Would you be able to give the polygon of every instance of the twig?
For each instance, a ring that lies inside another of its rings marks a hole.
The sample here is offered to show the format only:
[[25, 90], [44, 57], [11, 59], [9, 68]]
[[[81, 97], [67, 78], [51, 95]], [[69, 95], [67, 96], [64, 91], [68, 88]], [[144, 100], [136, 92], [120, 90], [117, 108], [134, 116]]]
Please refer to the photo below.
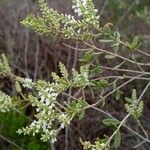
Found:
[[150, 54], [149, 54], [138, 49], [137, 50], [138, 52], [143, 54], [144, 55], [148, 56], [149, 58], [150, 56]]
[[[147, 139], [135, 131], [131, 129], [131, 128], [124, 124], [122, 126], [126, 128], [131, 132], [139, 137], [145, 141], [145, 142], [150, 143], [150, 140]], [[91, 106], [90, 108], [94, 109], [100, 112], [113, 119], [117, 119], [116, 118], [112, 116], [112, 115], [107, 112], [106, 112], [101, 109]]]
[[106, 69], [111, 70], [125, 72], [135, 73], [139, 74], [150, 75], [150, 72], [143, 72], [135, 70], [124, 69], [112, 68], [111, 67], [101, 66], [102, 69]]
[[[127, 79], [131, 79], [135, 77], [136, 76], [129, 76], [126, 75], [122, 76], [104, 76], [93, 79], [91, 80], [94, 81], [102, 79], [121, 79], [119, 80]], [[136, 80], [143, 80], [150, 81], [150, 78], [149, 78], [140, 77], [136, 78]]]
[[[108, 50], [101, 49], [97, 47], [86, 42], [83, 42], [84, 44], [94, 49], [105, 53], [119, 58], [127, 61], [128, 62], [132, 63], [133, 64], [137, 64], [135, 62], [129, 59], [118, 54], [107, 51]], [[150, 63], [147, 64], [143, 63], [138, 63], [138, 65], [145, 66], [150, 66]]]
[[[123, 87], [127, 84], [131, 82], [137, 78], [143, 75], [141, 74], [131, 79], [126, 82], [125, 82], [110, 92], [101, 98], [103, 99], [105, 99], [112, 94], [118, 90]], [[101, 101], [101, 99], [100, 100], [90, 106], [95, 106], [99, 104]]]
[[[120, 123], [118, 127], [117, 128], [109, 138], [107, 142], [104, 144], [107, 146], [116, 134], [120, 129], [122, 125], [126, 122], [126, 120], [130, 117], [131, 113], [128, 113]], [[139, 102], [147, 90], [150, 85], [150, 81], [144, 89], [141, 95], [139, 96], [138, 101]]]
[[11, 144], [16, 147], [20, 150], [24, 150], [24, 149], [20, 147], [20, 146], [13, 142], [1, 135], [0, 134], [0, 138], [1, 138]]

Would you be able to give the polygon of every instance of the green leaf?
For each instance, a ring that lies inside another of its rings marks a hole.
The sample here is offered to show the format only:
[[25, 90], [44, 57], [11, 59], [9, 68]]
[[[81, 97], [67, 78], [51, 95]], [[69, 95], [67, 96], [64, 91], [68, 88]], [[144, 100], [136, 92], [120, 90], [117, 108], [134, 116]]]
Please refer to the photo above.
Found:
[[91, 65], [90, 74], [96, 74], [96, 75], [103, 72], [102, 71], [100, 64], [97, 63], [95, 64], [92, 66]]
[[128, 103], [125, 104], [125, 108], [127, 112], [131, 114], [135, 119], [137, 119], [141, 116], [143, 109], [144, 105], [143, 101], [138, 102], [137, 95], [137, 93], [135, 89], [133, 89], [131, 98], [127, 98], [127, 96], [125, 99]]
[[133, 101], [137, 101], [137, 91], [134, 89], [133, 88], [132, 95], [132, 99]]
[[136, 49], [141, 45], [142, 41], [138, 36], [135, 36], [133, 39], [132, 43], [126, 42], [126, 46], [130, 49], [132, 50]]
[[82, 58], [79, 60], [84, 64], [86, 64], [91, 63], [94, 57], [94, 53], [92, 51], [88, 51], [84, 53]]
[[59, 65], [60, 71], [64, 79], [68, 80], [68, 76], [69, 76], [68, 72], [65, 66], [65, 65], [60, 62]]
[[72, 102], [68, 105], [67, 110], [67, 112], [72, 115], [72, 114], [76, 114], [79, 118], [80, 120], [84, 117], [85, 113], [84, 109], [83, 108], [87, 106], [87, 102], [84, 100], [83, 99], [81, 96], [79, 99], [71, 101]]
[[107, 80], [103, 79], [96, 81], [92, 81], [92, 83], [95, 89], [99, 89], [103, 90], [107, 88], [109, 84]]
[[7, 57], [3, 54], [1, 54], [0, 59], [0, 74], [2, 74], [4, 76], [9, 75], [11, 73], [11, 69], [9, 65]]
[[15, 83], [16, 92], [20, 93], [22, 90], [19, 82], [17, 80]]
[[119, 100], [120, 98], [123, 94], [123, 92], [119, 90], [118, 89], [115, 96], [116, 100]]
[[117, 80], [116, 78], [113, 82], [113, 90], [115, 90], [117, 85]]
[[85, 115], [85, 111], [81, 111], [83, 112], [79, 113], [78, 118], [79, 116], [79, 120], [82, 120], [83, 119]]
[[127, 97], [125, 97], [125, 99], [128, 103], [132, 103], [132, 99], [131, 99]]
[[117, 131], [117, 132], [114, 137], [114, 143], [113, 143], [115, 148], [118, 148], [120, 146], [121, 140], [121, 135], [120, 131]]
[[119, 42], [120, 40], [121, 35], [120, 34], [118, 31], [115, 31], [113, 34], [116, 41]]
[[115, 127], [120, 123], [117, 119], [107, 118], [109, 119], [105, 119], [102, 121], [104, 125], [109, 126], [115, 126]]
[[139, 41], [139, 37], [137, 36], [136, 35], [133, 39], [133, 43], [132, 44], [136, 46], [137, 45]]
[[102, 28], [102, 32], [105, 34], [111, 34], [112, 31], [111, 26], [114, 26], [110, 23], [108, 23]]

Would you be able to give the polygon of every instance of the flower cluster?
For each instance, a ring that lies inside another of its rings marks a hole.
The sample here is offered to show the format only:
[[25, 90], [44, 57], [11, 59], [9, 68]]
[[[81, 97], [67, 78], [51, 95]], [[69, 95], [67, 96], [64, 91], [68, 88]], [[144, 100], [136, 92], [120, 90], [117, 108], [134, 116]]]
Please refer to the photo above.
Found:
[[22, 133], [26, 134], [30, 134], [32, 131], [33, 136], [38, 133], [42, 131], [43, 133], [41, 135], [41, 140], [45, 142], [49, 140], [50, 139], [53, 144], [56, 140], [57, 134], [58, 134], [58, 130], [52, 129], [52, 127], [51, 122], [48, 122], [44, 120], [37, 120], [39, 121], [34, 120], [28, 127], [20, 129], [17, 131], [20, 135]]
[[19, 93], [22, 91], [22, 86], [23, 88], [32, 89], [34, 86], [34, 81], [33, 83], [32, 79], [19, 77], [16, 76], [15, 79], [16, 79], [15, 84], [16, 92]]
[[88, 0], [74, 0], [73, 3], [75, 4], [72, 5], [72, 9], [74, 9], [74, 12], [78, 14], [78, 16], [82, 16], [82, 12], [81, 9], [82, 5], [85, 6], [86, 6], [87, 3], [85, 2]]
[[126, 98], [127, 103], [125, 104], [125, 108], [127, 112], [131, 114], [135, 119], [137, 119], [141, 116], [143, 109], [144, 105], [143, 101], [139, 101], [137, 98], [137, 91], [134, 89], [133, 89], [131, 98], [126, 97], [125, 100]]
[[58, 119], [61, 124], [60, 128], [62, 128], [62, 129], [66, 126], [70, 124], [71, 118], [68, 114], [62, 113], [58, 118]]
[[89, 81], [89, 65], [83, 65], [85, 66], [81, 66], [80, 69], [80, 73], [79, 73], [74, 69], [72, 70], [73, 76], [73, 85], [79, 87], [83, 87], [87, 85], [88, 85]]
[[[41, 140], [46, 141], [50, 140], [49, 139], [53, 142], [57, 141], [56, 140], [57, 135], [60, 129], [64, 127], [67, 124], [65, 123], [66, 121], [69, 125], [70, 119], [71, 118], [69, 118], [63, 114], [61, 116], [61, 110], [58, 109], [56, 105], [57, 101], [57, 97], [59, 93], [59, 88], [56, 87], [60, 86], [56, 83], [51, 83], [39, 80], [35, 83], [35, 87], [37, 92], [36, 96], [30, 95], [29, 94], [28, 98], [31, 102], [32, 106], [35, 106], [36, 108], [36, 112], [37, 114], [35, 116], [36, 118], [28, 127], [20, 129], [18, 131], [19, 134], [24, 133], [24, 134], [28, 134], [32, 133], [34, 135], [37, 133], [41, 133]], [[59, 130], [58, 128], [54, 129], [54, 122], [57, 120], [59, 120], [60, 124], [61, 124]]]
[[[50, 140], [55, 143], [58, 132], [67, 124], [69, 124], [71, 119], [70, 120], [69, 116], [63, 114], [56, 105], [57, 101], [56, 100], [59, 93], [56, 89], [55, 89], [57, 85], [50, 83], [42, 81], [38, 81], [36, 84], [37, 95], [36, 96], [29, 95], [28, 98], [31, 101], [32, 105], [36, 107], [36, 112], [37, 114], [35, 116], [36, 118], [28, 127], [20, 129], [18, 131], [19, 134], [24, 133], [24, 134], [28, 134], [32, 133], [34, 135], [37, 133], [41, 133], [41, 140], [46, 141]], [[60, 122], [60, 127], [55, 129], [54, 122], [58, 121], [57, 120]]]
[[0, 91], [0, 111], [3, 112], [9, 111], [11, 107], [12, 109], [13, 106], [11, 97]]
[[87, 25], [88, 28], [85, 29], [88, 29], [89, 27], [90, 30], [92, 26], [94, 28], [99, 28], [99, 17], [101, 16], [97, 15], [98, 10], [96, 9], [95, 8], [95, 7], [92, 0], [73, 0], [73, 4], [72, 8], [74, 9], [74, 12], [78, 14], [78, 16], [84, 17], [82, 18], [84, 19], [80, 22], [84, 22], [88, 24]]
[[47, 35], [51, 33], [55, 35], [59, 36], [63, 38], [75, 39], [86, 40], [91, 40], [89, 39], [93, 38], [93, 31], [99, 29], [99, 15], [97, 15], [97, 9], [95, 9], [94, 5], [92, 0], [73, 0], [73, 7], [72, 7], [77, 14], [80, 18], [79, 20], [75, 19], [75, 17], [69, 14], [59, 14], [56, 10], [50, 9], [48, 7], [44, 0], [38, 0], [41, 13], [41, 17], [37, 17], [31, 14], [21, 22], [24, 25], [35, 30], [38, 33]]
[[39, 96], [41, 100], [40, 101], [44, 104], [48, 106], [53, 102], [55, 101], [58, 95], [59, 94], [55, 92], [55, 91], [51, 86], [50, 88], [46, 88], [41, 90], [38, 92], [38, 96]]
[[7, 76], [11, 73], [11, 69], [8, 63], [8, 61], [5, 55], [3, 54], [2, 53], [0, 60], [0, 74], [3, 74], [1, 75], [6, 76], [7, 74]]
[[[36, 107], [36, 116], [35, 114], [36, 119], [28, 126], [25, 128], [19, 129], [17, 133], [22, 134], [20, 133], [36, 135], [34, 134], [39, 133], [41, 134], [41, 140], [46, 141], [50, 140], [49, 139], [53, 142], [57, 141], [56, 140], [57, 135], [61, 129], [70, 124], [70, 122], [76, 113], [79, 117], [80, 113], [80, 108], [82, 111], [82, 109], [85, 105], [81, 99], [75, 103], [70, 103], [69, 107], [65, 107], [58, 103], [57, 98], [60, 93], [67, 90], [70, 85], [74, 87], [82, 87], [86, 86], [89, 81], [88, 76], [89, 72], [89, 68], [88, 65], [82, 66], [80, 69], [80, 73], [74, 70], [73, 75], [73, 79], [69, 81], [69, 75], [64, 65], [60, 63], [59, 65], [61, 74], [62, 74], [62, 77], [60, 77], [54, 73], [52, 73], [52, 74], [54, 81], [52, 83], [41, 80], [39, 80], [33, 84], [32, 80], [26, 79], [22, 80], [21, 78], [20, 81], [24, 87], [28, 88], [33, 86], [34, 84], [35, 93], [31, 95], [28, 95], [28, 99], [33, 107]], [[57, 122], [60, 124], [59, 127], [54, 127]]]
[[27, 78], [22, 78], [21, 82], [23, 87], [30, 89], [33, 87], [33, 83], [31, 79]]
[[102, 139], [97, 138], [94, 144], [90, 144], [92, 143], [89, 141], [82, 141], [81, 137], [80, 139], [80, 142], [83, 146], [83, 150], [110, 150], [110, 148], [109, 144], [107, 145], [105, 145], [106, 141], [106, 139], [100, 140]]

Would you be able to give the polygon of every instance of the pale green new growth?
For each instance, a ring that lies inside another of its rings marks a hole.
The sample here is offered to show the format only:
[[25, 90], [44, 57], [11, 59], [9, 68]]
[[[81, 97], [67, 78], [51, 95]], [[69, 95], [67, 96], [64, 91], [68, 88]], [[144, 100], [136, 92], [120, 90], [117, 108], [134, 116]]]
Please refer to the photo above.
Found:
[[108, 145], [106, 146], [105, 144], [107, 140], [108, 139], [102, 139], [102, 140], [98, 138], [96, 140], [94, 144], [90, 144], [92, 143], [88, 141], [82, 141], [81, 137], [80, 140], [80, 142], [83, 146], [83, 150], [110, 150], [110, 146]]
[[11, 69], [8, 63], [8, 61], [5, 55], [3, 53], [0, 58], [0, 75], [3, 74], [1, 75], [6, 76], [7, 74], [7, 76], [11, 73]]
[[10, 111], [10, 110], [13, 106], [11, 97], [0, 91], [0, 112], [5, 112]]
[[81, 66], [80, 71], [80, 73], [79, 73], [74, 69], [72, 70], [73, 78], [73, 86], [78, 87], [85, 87], [87, 84], [88, 86], [89, 80], [88, 76], [89, 78], [89, 65], [83, 65], [85, 66]]
[[140, 117], [143, 110], [144, 105], [143, 101], [141, 101], [139, 102], [137, 98], [137, 93], [135, 89], [132, 91], [132, 97], [130, 98], [126, 98], [126, 101], [129, 103], [125, 104], [125, 107], [128, 113], [129, 112], [134, 118], [138, 119]]
[[39, 5], [41, 13], [41, 16], [36, 17], [32, 14], [22, 21], [22, 24], [33, 29], [38, 33], [47, 35], [51, 33], [57, 36], [59, 35], [60, 36], [63, 38], [75, 39], [84, 40], [88, 40], [94, 37], [92, 35], [95, 29], [99, 29], [99, 17], [97, 14], [97, 10], [96, 10], [92, 1], [93, 0], [88, 0], [84, 1], [80, 0], [74, 0], [73, 3], [73, 8], [76, 14], [77, 12], [77, 15], [82, 17], [79, 20], [75, 19], [75, 17], [69, 14], [70, 15], [64, 14], [59, 14], [56, 10], [50, 9], [48, 7], [44, 0], [39, 0]]

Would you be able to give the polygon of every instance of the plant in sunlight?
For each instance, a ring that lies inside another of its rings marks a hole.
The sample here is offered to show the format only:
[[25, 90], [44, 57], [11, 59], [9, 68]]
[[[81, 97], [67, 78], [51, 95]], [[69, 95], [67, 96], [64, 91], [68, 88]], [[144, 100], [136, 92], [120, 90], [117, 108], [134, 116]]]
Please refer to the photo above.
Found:
[[[60, 37], [64, 39], [68, 39], [79, 42], [86, 47], [85, 51], [79, 61], [81, 65], [79, 68], [74, 68], [69, 72], [65, 66], [65, 65], [60, 62], [59, 67], [61, 75], [58, 75], [54, 72], [51, 73], [52, 81], [40, 80], [33, 81], [32, 79], [20, 77], [14, 75], [4, 54], [1, 55], [0, 62], [0, 74], [6, 78], [10, 78], [12, 82], [15, 82], [16, 93], [16, 97], [20, 94], [22, 99], [22, 101], [10, 95], [10, 96], [0, 91], [0, 111], [4, 112], [20, 107], [20, 103], [30, 103], [36, 110], [33, 122], [25, 127], [18, 129], [17, 133], [22, 134], [32, 134], [33, 136], [40, 133], [42, 141], [46, 142], [50, 140], [53, 144], [57, 140], [57, 136], [62, 129], [70, 125], [73, 118], [78, 117], [80, 120], [84, 118], [87, 109], [94, 109], [106, 115], [108, 117], [102, 121], [103, 125], [108, 126], [112, 128], [112, 135], [104, 135], [104, 138], [98, 137], [94, 142], [88, 141], [84, 141], [84, 139], [79, 138], [84, 150], [108, 150], [112, 148], [118, 148], [121, 143], [121, 128], [122, 126], [128, 129], [144, 141], [150, 143], [148, 139], [136, 132], [125, 124], [131, 115], [137, 121], [142, 115], [144, 104], [141, 99], [147, 90], [150, 84], [150, 77], [149, 79], [150, 72], [144, 71], [143, 66], [150, 66], [150, 64], [139, 62], [134, 58], [122, 55], [120, 48], [121, 45], [126, 49], [128, 54], [134, 54], [136, 50], [140, 53], [147, 55], [148, 54], [139, 50], [141, 43], [137, 36], [134, 37], [131, 43], [124, 40], [118, 30], [113, 28], [112, 23], [107, 23], [106, 25], [102, 26], [100, 18], [92, 0], [73, 0], [73, 4], [72, 7], [76, 15], [75, 17], [70, 14], [61, 14], [56, 10], [49, 8], [44, 0], [38, 0], [41, 14], [39, 17], [32, 14], [26, 17], [21, 23], [23, 25], [34, 30], [39, 34], [48, 36], [50, 34]], [[108, 96], [115, 95], [116, 101], [120, 102], [120, 99], [124, 99], [128, 102], [124, 103], [125, 110], [127, 115], [121, 120], [114, 118], [108, 110], [103, 109], [107, 102]], [[148, 83], [139, 97], [138, 99], [136, 90], [128, 89], [129, 93], [132, 90], [132, 94], [131, 98], [125, 98], [126, 96], [122, 88], [135, 80], [144, 80]], [[86, 100], [86, 98], [84, 91], [90, 89], [91, 93], [96, 100], [94, 104], [89, 104]], [[106, 57], [102, 58], [112, 62], [110, 67], [103, 66], [98, 59], [101, 54], [102, 54]], [[111, 50], [105, 50], [100, 48], [95, 44], [98, 42], [106, 44]], [[71, 100], [69, 103], [67, 100], [62, 103], [59, 102], [59, 97], [62, 95], [68, 96]], [[110, 76], [103, 74], [104, 69], [118, 73], [118, 75]], [[77, 90], [81, 95], [79, 98], [78, 94], [72, 95], [68, 93], [69, 88]], [[129, 66], [135, 65], [138, 70], [133, 70], [132, 67], [127, 69], [125, 63]], [[23, 94], [22, 90], [26, 90], [26, 94]], [[65, 45], [70, 47], [74, 49], [73, 46]], [[77, 49], [81, 51], [83, 49]]]

